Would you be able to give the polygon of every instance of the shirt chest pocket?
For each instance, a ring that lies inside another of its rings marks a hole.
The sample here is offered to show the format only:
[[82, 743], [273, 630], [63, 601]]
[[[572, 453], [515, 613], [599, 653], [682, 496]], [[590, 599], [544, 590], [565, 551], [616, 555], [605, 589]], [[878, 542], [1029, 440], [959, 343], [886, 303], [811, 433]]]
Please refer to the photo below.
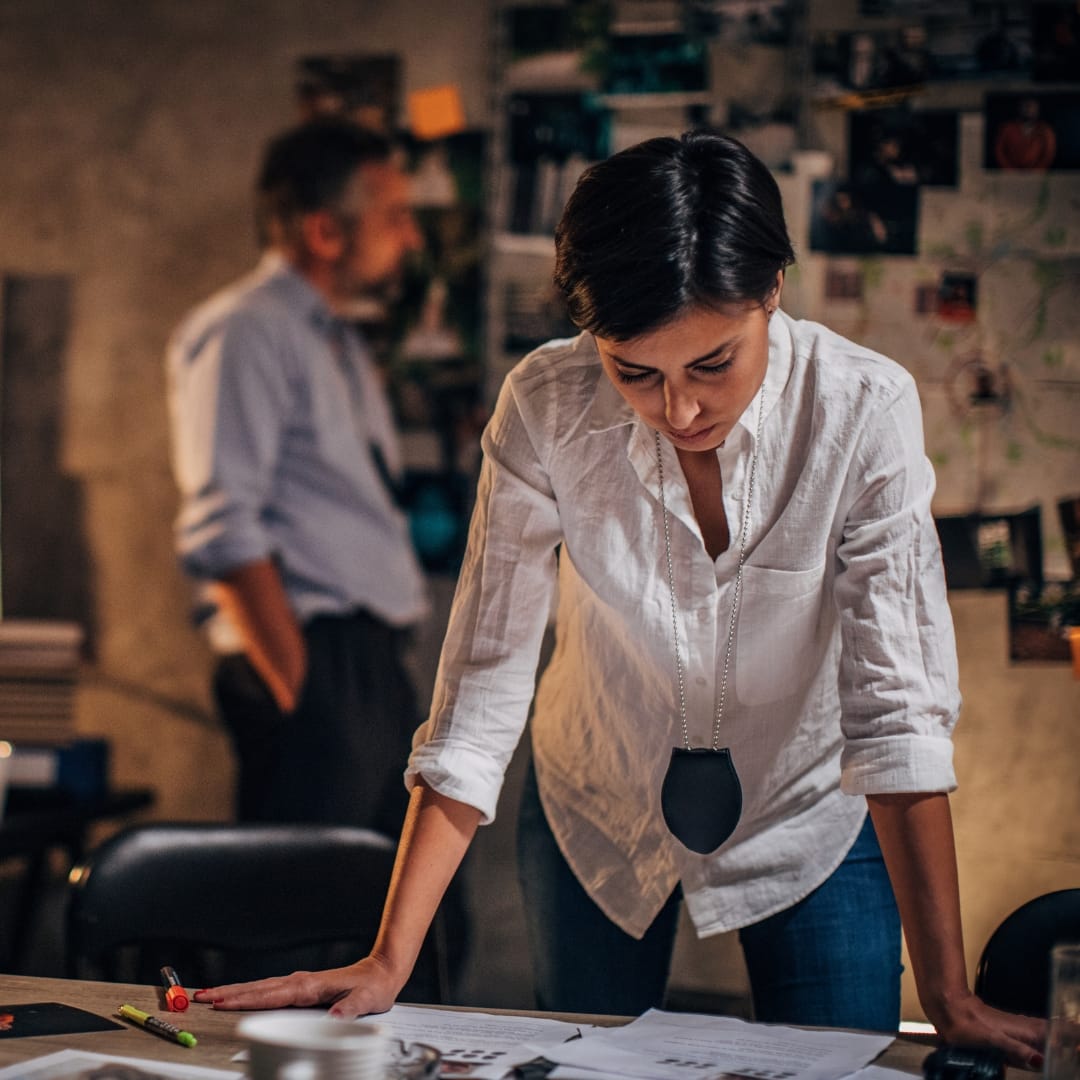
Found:
[[743, 568], [742, 593], [734, 646], [736, 657], [735, 670], [737, 699], [748, 705], [764, 705], [785, 698], [807, 683], [812, 675], [810, 668], [820, 655], [817, 645], [818, 627], [823, 599], [824, 562], [815, 568], [797, 571], [764, 568], [747, 565]]

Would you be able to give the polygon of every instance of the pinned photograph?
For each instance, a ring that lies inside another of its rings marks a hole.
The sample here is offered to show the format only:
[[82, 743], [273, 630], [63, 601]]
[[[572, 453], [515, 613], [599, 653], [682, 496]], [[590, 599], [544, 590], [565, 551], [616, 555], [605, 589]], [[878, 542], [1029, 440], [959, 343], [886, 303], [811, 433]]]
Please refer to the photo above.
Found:
[[939, 6], [924, 20], [930, 77], [936, 80], [1011, 77], [1029, 77], [1032, 61], [1032, 33], [1029, 0], [985, 0], [967, 4], [965, 12], [948, 11]]
[[900, 108], [854, 111], [849, 114], [849, 176], [853, 182], [865, 185], [880, 184], [921, 185], [955, 187], [958, 179], [958, 114], [950, 110], [916, 111]]
[[976, 312], [977, 277], [971, 273], [946, 271], [942, 276], [937, 295], [937, 315], [943, 321], [956, 324], [965, 324], [974, 321]]
[[947, 584], [950, 589], [1001, 588], [1025, 581], [1037, 589], [1043, 581], [1042, 558], [1041, 518], [1039, 506], [1013, 513], [934, 516], [940, 541]]
[[796, 16], [795, 3], [791, 0], [691, 0], [688, 5], [691, 30], [697, 33], [722, 40], [774, 45], [787, 45], [791, 40]]
[[1056, 3], [1034, 3], [1032, 7], [1032, 78], [1038, 81], [1073, 82], [1080, 81], [1080, 5]]
[[1066, 552], [1074, 577], [1080, 578], [1080, 496], [1062, 498], [1057, 504]]
[[918, 187], [910, 185], [860, 185], [848, 182], [824, 180], [814, 182], [811, 214], [810, 245], [812, 250], [837, 254], [914, 254], [916, 250], [918, 207]]
[[830, 266], [827, 270], [825, 280], [825, 297], [829, 300], [861, 300], [863, 296], [863, 276], [860, 267]]
[[362, 127], [385, 134], [392, 134], [397, 127], [400, 104], [401, 63], [398, 55], [343, 54], [306, 57], [298, 60], [296, 91], [302, 120], [306, 121], [328, 116], [346, 117]]
[[1080, 582], [1074, 581], [1068, 582], [1047, 582], [1041, 585], [1020, 583], [1010, 589], [1009, 602], [1009, 656], [1012, 661], [1047, 661], [1070, 662], [1072, 658], [1070, 639], [1070, 628], [1080, 627]]
[[995, 93], [986, 95], [985, 119], [984, 166], [988, 169], [1031, 172], [1041, 172], [1080, 169], [1080, 93]]
[[928, 60], [925, 29], [920, 23], [885, 31], [831, 32], [820, 34], [814, 39], [812, 50], [812, 64], [814, 76], [814, 95], [820, 99], [841, 98], [850, 95], [877, 95], [883, 92], [912, 92], [924, 83], [928, 75]]

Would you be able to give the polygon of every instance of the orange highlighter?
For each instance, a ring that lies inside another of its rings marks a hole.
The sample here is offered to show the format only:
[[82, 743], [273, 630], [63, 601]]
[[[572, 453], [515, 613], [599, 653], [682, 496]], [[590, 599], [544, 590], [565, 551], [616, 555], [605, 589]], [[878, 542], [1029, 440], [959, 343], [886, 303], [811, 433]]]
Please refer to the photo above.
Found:
[[164, 966], [159, 970], [165, 990], [166, 1010], [180, 1012], [187, 1010], [189, 1003], [189, 997], [186, 991], [182, 986], [175, 970], [170, 966]]

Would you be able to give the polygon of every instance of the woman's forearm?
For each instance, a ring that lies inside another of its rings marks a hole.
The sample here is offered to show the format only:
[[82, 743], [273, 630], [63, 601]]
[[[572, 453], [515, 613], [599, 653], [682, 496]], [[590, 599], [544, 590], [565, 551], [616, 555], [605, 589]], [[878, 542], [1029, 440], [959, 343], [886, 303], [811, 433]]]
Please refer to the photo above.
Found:
[[897, 901], [921, 1003], [932, 1022], [944, 1014], [950, 1003], [970, 994], [964, 953], [954, 839], [948, 795], [937, 793], [868, 796], [870, 811]]
[[404, 985], [411, 972], [435, 912], [475, 833], [481, 816], [480, 811], [468, 805], [439, 794], [420, 780], [413, 789], [378, 935], [371, 955], [382, 963]]
[[1041, 1068], [1046, 1029], [1044, 1020], [1011, 1014], [990, 1007], [971, 992], [968, 983], [963, 942], [954, 838], [948, 796], [941, 793], [868, 795], [870, 811], [897, 900], [920, 1000], [927, 1016], [944, 1040], [964, 1045], [995, 1046], [1003, 1051], [1009, 1063], [1031, 1069]]

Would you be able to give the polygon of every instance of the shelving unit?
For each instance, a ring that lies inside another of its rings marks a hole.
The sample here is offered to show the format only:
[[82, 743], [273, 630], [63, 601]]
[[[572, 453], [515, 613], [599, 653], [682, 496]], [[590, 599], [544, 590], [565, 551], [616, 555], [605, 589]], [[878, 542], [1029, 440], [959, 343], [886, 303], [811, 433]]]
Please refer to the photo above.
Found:
[[[604, 75], [591, 61], [589, 47], [573, 24], [574, 12], [583, 8], [557, 0], [541, 5], [523, 0], [505, 0], [497, 5], [493, 67], [494, 113], [491, 165], [490, 261], [486, 286], [487, 390], [492, 401], [507, 372], [526, 352], [550, 338], [575, 332], [551, 283], [554, 261], [553, 231], [566, 200], [584, 168], [616, 149], [611, 138], [620, 114], [673, 110], [681, 118], [689, 107], [708, 108], [712, 97], [707, 88], [661, 93], [607, 92]], [[655, 4], [652, 19], [647, 11], [631, 22], [613, 22], [604, 28], [605, 34], [670, 35], [679, 25], [655, 18]], [[527, 35], [546, 40], [547, 48], [521, 49]], [[702, 79], [708, 78], [707, 65], [702, 65]]]

